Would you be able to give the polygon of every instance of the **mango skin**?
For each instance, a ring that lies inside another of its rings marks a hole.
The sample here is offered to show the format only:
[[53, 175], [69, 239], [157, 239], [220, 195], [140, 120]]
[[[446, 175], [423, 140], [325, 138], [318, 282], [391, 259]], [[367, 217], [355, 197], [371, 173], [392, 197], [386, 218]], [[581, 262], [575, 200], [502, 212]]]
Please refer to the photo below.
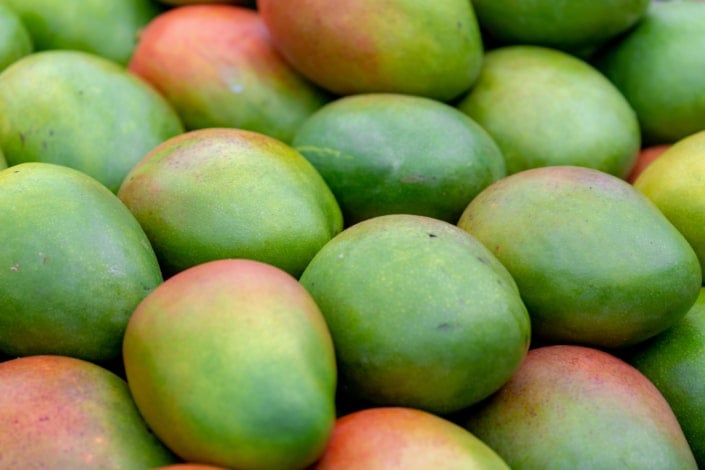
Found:
[[167, 140], [150, 151], [128, 174], [118, 192], [118, 196], [140, 222], [155, 249], [163, 271], [168, 276], [200, 263], [225, 258], [249, 258], [272, 264], [298, 277], [321, 246], [342, 229], [343, 222], [340, 208], [334, 196], [318, 172], [302, 155], [285, 143], [264, 134], [232, 128], [208, 128], [188, 132]]
[[141, 31], [137, 45], [128, 65], [129, 70], [149, 82], [164, 95], [178, 112], [187, 130], [214, 127], [233, 127], [260, 132], [288, 143], [303, 120], [329, 100], [329, 96], [290, 66], [272, 46], [269, 34], [258, 12], [248, 8], [231, 5], [190, 5], [169, 10], [156, 17]]
[[633, 30], [619, 40], [607, 46], [591, 61], [624, 95], [638, 116], [644, 145], [666, 144], [674, 142], [705, 128], [705, 83], [702, 78], [702, 72], [705, 68], [705, 10], [705, 3], [701, 1], [653, 1], [646, 14]]
[[5, 4], [0, 4], [0, 72], [15, 61], [34, 51], [34, 45], [31, 36], [15, 11]]
[[645, 14], [651, 2], [650, 0], [595, 1], [589, 0], [526, 0], [519, 2], [511, 0], [472, 0], [481, 28], [496, 44], [534, 44], [559, 49], [581, 56], [588, 56], [609, 40], [633, 27]]
[[61, 165], [34, 162], [15, 165], [0, 172], [0, 243], [4, 247], [0, 254], [0, 350], [11, 356], [42, 354], [59, 354], [95, 361], [108, 361], [119, 357], [123, 334], [130, 316], [137, 304], [163, 280], [156, 256], [146, 235], [132, 214], [115, 195], [97, 181], [81, 172]]
[[483, 46], [472, 4], [465, 0], [448, 0], [430, 3], [424, 0], [391, 0], [383, 2], [372, 0], [309, 0], [305, 2], [292, 2], [288, 0], [259, 0], [258, 8], [271, 35], [273, 43], [287, 61], [308, 78], [333, 94], [341, 96], [369, 92], [388, 92], [418, 95], [445, 101], [451, 100], [468, 90], [476, 78], [482, 63]]
[[0, 460], [4, 468], [63, 468], [67, 469], [112, 468], [151, 468], [174, 463], [179, 460], [151, 432], [137, 409], [124, 380], [111, 372], [91, 362], [59, 355], [38, 355], [8, 360], [0, 363]]
[[626, 356], [626, 360], [652, 381], [669, 403], [680, 424], [700, 467], [705, 466], [705, 382], [702, 371], [705, 370], [705, 288], [702, 288], [696, 302], [686, 316], [669, 329], [652, 339], [637, 346]]
[[510, 470], [505, 462], [489, 447], [465, 429], [445, 418], [413, 408], [397, 407], [373, 407], [348, 414], [337, 419], [332, 436], [321, 458], [312, 466], [310, 470], [381, 470], [394, 468], [413, 469], [465, 469]]
[[485, 54], [482, 69], [472, 89], [457, 102], [457, 107], [476, 121], [492, 136], [504, 155], [508, 174], [536, 167], [559, 165], [574, 165], [592, 168], [625, 178], [634, 164], [641, 146], [641, 137], [637, 115], [617, 87], [588, 62], [565, 52], [541, 46], [525, 45], [513, 45], [492, 49]]
[[66, 49], [82, 51], [98, 55], [121, 65], [126, 65], [134, 49], [140, 30], [156, 15], [160, 12], [161, 6], [150, 0], [83, 0], [79, 2], [61, 2], [53, 0], [3, 0], [3, 3], [15, 11], [22, 21], [30, 35], [35, 51]]
[[440, 414], [451, 413], [483, 399], [499, 388], [517, 368], [527, 351], [530, 337], [530, 321], [513, 280], [501, 263], [478, 241], [452, 224], [429, 217], [405, 214], [392, 214], [371, 218], [349, 227], [332, 239], [316, 254], [300, 277], [300, 282], [313, 296], [325, 317], [336, 346], [340, 387], [352, 399], [359, 399], [376, 405], [413, 407]]
[[509, 176], [488, 187], [471, 201], [457, 225], [475, 236], [504, 264], [515, 280], [530, 314], [535, 339], [552, 343], [569, 342], [609, 348], [618, 348], [638, 343], [663, 331], [682, 318], [695, 302], [702, 282], [702, 274], [697, 256], [684, 237], [647, 198], [622, 179], [597, 170], [582, 167], [557, 166], [532, 169]]
[[124, 339], [123, 354], [128, 384], [139, 409], [157, 436], [185, 461], [242, 469], [300, 469], [313, 462], [324, 449], [335, 421], [334, 399], [337, 375], [333, 345], [329, 331], [317, 305], [297, 280], [278, 268], [257, 261], [242, 259], [224, 259], [201, 264], [169, 278], [138, 306], [130, 320]]
[[705, 129], [668, 145], [667, 149], [662, 152], [656, 160], [651, 163], [639, 175], [633, 183], [634, 187], [647, 196], [684, 236], [698, 255], [701, 265], [701, 270], [705, 271], [705, 214], [705, 192], [702, 182], [705, 177]]
[[695, 459], [679, 424], [668, 403], [655, 386], [639, 371], [619, 358], [598, 349], [568, 345], [554, 345], [531, 349], [518, 371], [500, 391], [468, 413], [462, 420], [465, 427], [497, 452], [512, 469], [554, 469], [577, 468], [613, 469], [620, 468], [651, 468], [679, 470], [697, 469]]
[[401, 213], [424, 215], [455, 223], [469, 201], [485, 187], [506, 174], [504, 160], [499, 148], [487, 132], [466, 115], [450, 105], [424, 97], [384, 93], [374, 93], [344, 97], [327, 104], [308, 118], [296, 132], [292, 145], [313, 164], [329, 185], [340, 205], [347, 226], [378, 215]]
[[15, 62], [0, 74], [0, 143], [9, 165], [34, 161], [64, 165], [85, 172], [115, 192], [130, 169], [152, 148], [167, 139], [183, 132], [183, 126], [178, 115], [164, 98], [145, 81], [128, 72], [124, 67], [95, 54], [72, 50], [52, 50], [32, 53]]

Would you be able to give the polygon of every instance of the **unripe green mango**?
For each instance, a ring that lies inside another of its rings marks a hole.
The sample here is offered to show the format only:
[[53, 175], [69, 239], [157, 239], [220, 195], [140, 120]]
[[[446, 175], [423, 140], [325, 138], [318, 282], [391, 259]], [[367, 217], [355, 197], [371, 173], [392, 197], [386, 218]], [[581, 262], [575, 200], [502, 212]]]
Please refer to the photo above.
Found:
[[501, 263], [477, 240], [452, 224], [430, 217], [405, 214], [390, 214], [370, 218], [351, 226], [329, 241], [310, 262], [300, 280], [319, 305], [329, 327], [335, 344], [340, 376], [340, 386], [350, 397], [378, 405], [414, 407], [441, 414], [451, 413], [484, 399], [499, 388], [516, 370], [529, 347], [530, 321], [514, 281]]
[[668, 328], [685, 315], [697, 298], [702, 281], [702, 274], [697, 255], [684, 237], [646, 197], [624, 180], [594, 169], [571, 166], [555, 166], [532, 169], [509, 176], [489, 186], [470, 202], [457, 224], [486, 245], [505, 266], [515, 279], [531, 317], [534, 338], [549, 342], [570, 342], [612, 348], [638, 343]]
[[159, 4], [151, 0], [92, 0], [70, 1], [44, 0], [1, 0], [5, 4], [15, 10], [28, 31], [37, 50], [70, 49], [93, 53], [125, 65], [130, 57], [137, 41], [139, 31], [156, 15], [162, 10]]
[[0, 72], [15, 61], [31, 53], [34, 49], [33, 41], [27, 29], [20, 19], [17, 13], [6, 4], [0, 2]]
[[633, 352], [626, 356], [626, 360], [649, 378], [666, 398], [678, 419], [700, 467], [705, 467], [705, 376], [703, 372], [705, 368], [705, 288], [702, 288], [696, 302], [683, 319], [667, 330], [651, 340], [637, 346]]
[[116, 192], [127, 172], [152, 148], [166, 139], [183, 132], [183, 126], [178, 115], [164, 98], [146, 82], [116, 63], [95, 54], [71, 50], [51, 50], [30, 54], [16, 61], [0, 74], [0, 145], [9, 164], [37, 161], [64, 165], [85, 172]]
[[81, 172], [61, 165], [33, 162], [15, 165], [0, 171], [0, 264], [0, 350], [11, 356], [42, 354], [60, 354], [95, 361], [108, 361], [119, 356], [123, 334], [129, 318], [137, 304], [162, 281], [159, 263], [146, 235], [133, 215], [115, 195], [97, 181]]
[[492, 136], [504, 155], [508, 174], [535, 167], [554, 165], [577, 165], [593, 168], [622, 177], [627, 176], [637, 157], [640, 146], [640, 131], [636, 115], [626, 99], [610, 81], [586, 61], [565, 52], [541, 46], [515, 45], [493, 49], [485, 54], [482, 69], [473, 87], [457, 104], [458, 108], [469, 115]]
[[637, 114], [644, 143], [648, 145], [672, 143], [705, 128], [705, 81], [703, 77], [705, 64], [705, 1], [653, 1], [643, 18], [632, 31], [605, 47], [592, 61], [601, 72], [612, 81], [626, 98]]

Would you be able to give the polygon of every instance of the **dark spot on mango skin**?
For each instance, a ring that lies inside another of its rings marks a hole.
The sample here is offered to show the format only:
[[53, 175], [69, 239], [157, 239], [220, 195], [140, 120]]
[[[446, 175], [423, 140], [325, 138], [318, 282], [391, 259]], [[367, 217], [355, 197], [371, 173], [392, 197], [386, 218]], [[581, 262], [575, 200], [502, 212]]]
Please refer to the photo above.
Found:
[[436, 238], [437, 236], [436, 234], [432, 233], [428, 233], [429, 238]]
[[439, 324], [436, 328], [437, 330], [442, 331], [447, 331], [451, 329], [452, 329], [452, 325], [446, 322]]

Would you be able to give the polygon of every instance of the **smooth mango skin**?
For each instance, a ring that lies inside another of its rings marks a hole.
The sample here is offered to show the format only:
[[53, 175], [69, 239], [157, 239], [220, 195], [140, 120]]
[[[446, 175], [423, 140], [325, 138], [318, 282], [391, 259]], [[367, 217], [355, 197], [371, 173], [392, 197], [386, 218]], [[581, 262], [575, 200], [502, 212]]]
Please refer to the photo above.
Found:
[[640, 149], [641, 137], [636, 114], [620, 91], [596, 69], [586, 61], [565, 52], [541, 46], [513, 45], [496, 48], [487, 52], [478, 78], [472, 89], [457, 103], [458, 108], [470, 116], [492, 136], [504, 155], [508, 174], [536, 167], [558, 165], [575, 165], [593, 168], [624, 178], [633, 167]]
[[591, 61], [623, 94], [637, 114], [643, 139], [645, 145], [672, 143], [698, 131], [705, 130], [705, 82], [702, 78], [705, 65], [705, 20], [705, 1], [659, 1], [652, 2], [646, 14], [633, 30], [619, 40], [609, 45]]
[[165, 96], [178, 112], [188, 130], [211, 127], [234, 127], [263, 133], [288, 143], [301, 123], [312, 113], [329, 100], [328, 95], [310, 82], [289, 65], [273, 47], [267, 30], [258, 12], [248, 8], [231, 5], [192, 5], [166, 11], [153, 19], [140, 33], [139, 40], [128, 66], [131, 71], [152, 84]]
[[485, 187], [506, 174], [504, 159], [497, 145], [484, 129], [466, 115], [450, 105], [424, 97], [384, 93], [373, 93], [344, 97], [327, 104], [307, 119], [296, 132], [292, 145], [313, 164], [329, 185], [340, 205], [346, 226], [378, 215], [401, 213], [424, 215], [455, 223], [469, 201]]
[[130, 73], [123, 67], [102, 57], [85, 52], [65, 50], [53, 50], [33, 53], [15, 62], [0, 75], [0, 144], [9, 165], [33, 161], [60, 164], [85, 172], [115, 192], [130, 169], [152, 148], [163, 141], [184, 131], [179, 117], [166, 100], [146, 82]]
[[68, 469], [122, 468], [126, 469], [152, 468], [177, 462], [177, 458], [152, 433], [137, 409], [124, 380], [111, 372], [91, 362], [59, 355], [37, 355], [8, 360], [0, 363], [0, 460], [3, 468], [45, 468]]
[[495, 41], [501, 44], [532, 44], [555, 48], [585, 57], [614, 37], [627, 31], [637, 23], [645, 14], [652, 0], [622, 0], [618, 1], [572, 0], [525, 0], [518, 2], [511, 0], [472, 0], [481, 29]]
[[410, 470], [444, 469], [451, 470], [475, 469], [498, 470], [509, 470], [508, 466], [492, 449], [461, 426], [437, 415], [413, 408], [397, 407], [373, 407], [348, 414], [337, 419], [331, 438], [321, 458], [312, 466], [310, 470], [385, 470], [395, 468]]
[[130, 320], [124, 339], [123, 354], [128, 384], [139, 409], [157, 436], [185, 461], [241, 469], [300, 469], [313, 462], [323, 451], [335, 421], [334, 397], [337, 377], [334, 350], [329, 331], [317, 305], [297, 280], [278, 268], [257, 261], [241, 259], [226, 259], [200, 264], [169, 278], [138, 306]]
[[160, 10], [159, 5], [151, 0], [81, 0], [81, 2], [48, 0], [3, 0], [3, 3], [15, 11], [22, 21], [30, 35], [36, 51], [64, 49], [82, 51], [92, 53], [123, 65], [127, 64], [136, 44], [139, 32]]
[[119, 357], [123, 334], [129, 318], [137, 304], [163, 280], [157, 258], [142, 228], [132, 214], [115, 195], [97, 181], [81, 172], [64, 166], [35, 162], [15, 165], [0, 171], [0, 242], [0, 306], [0, 349], [10, 357], [38, 354], [60, 354], [95, 361], [108, 361]]
[[475, 80], [482, 63], [483, 46], [476, 18], [470, 0], [445, 0], [441, 2], [429, 2], [425, 0], [389, 0], [382, 2], [374, 0], [310, 0], [303, 2], [292, 2], [288, 0], [259, 0], [258, 8], [269, 31], [274, 45], [294, 67], [314, 82], [336, 95], [376, 92], [404, 93], [448, 101], [468, 90]]
[[615, 356], [594, 348], [568, 345], [554, 345], [531, 349], [518, 371], [496, 394], [470, 411], [462, 420], [466, 428], [498, 453], [512, 469], [542, 470], [588, 468], [593, 469], [640, 469], [649, 468], [667, 470], [697, 469], [695, 459], [679, 424], [668, 403], [655, 386], [637, 369]]
[[33, 52], [34, 46], [32, 39], [29, 33], [16, 12], [3, 2], [0, 6], [0, 72], [8, 66], [20, 58]]
[[288, 145], [264, 134], [232, 128], [208, 128], [188, 132], [167, 140], [150, 151], [129, 173], [117, 194], [139, 221], [149, 238], [167, 276], [203, 262], [225, 258], [249, 258], [272, 264], [298, 277], [315, 254], [328, 240], [343, 228], [342, 213], [334, 196], [318, 172], [303, 156]]
[[378, 405], [413, 407], [440, 414], [451, 413], [479, 401], [498, 389], [518, 367], [529, 346], [530, 330], [529, 319], [514, 282], [506, 270], [482, 244], [452, 224], [429, 217], [405, 214], [390, 214], [365, 220], [346, 229], [322, 247], [303, 272], [300, 281], [316, 301], [325, 317], [336, 347], [340, 387], [352, 398]]
[[510, 176], [491, 185], [470, 202], [457, 224], [482, 242], [504, 265], [515, 280], [530, 314], [534, 338], [551, 343], [569, 342], [609, 348], [617, 348], [638, 343], [668, 328], [684, 316], [696, 300], [702, 281], [702, 274], [697, 256], [685, 238], [647, 198], [622, 179], [594, 169], [571, 166], [555, 166], [527, 170]]
[[705, 378], [703, 374], [705, 367], [705, 288], [700, 291], [698, 299], [686, 316], [669, 329], [645, 343], [639, 345], [625, 359], [652, 381], [669, 403], [682, 428], [700, 467], [705, 466]]
[[641, 172], [633, 183], [634, 187], [647, 196], [685, 237], [698, 255], [702, 269], [705, 273], [705, 188], [702, 183], [705, 178], [705, 129], [685, 137], [672, 144]]

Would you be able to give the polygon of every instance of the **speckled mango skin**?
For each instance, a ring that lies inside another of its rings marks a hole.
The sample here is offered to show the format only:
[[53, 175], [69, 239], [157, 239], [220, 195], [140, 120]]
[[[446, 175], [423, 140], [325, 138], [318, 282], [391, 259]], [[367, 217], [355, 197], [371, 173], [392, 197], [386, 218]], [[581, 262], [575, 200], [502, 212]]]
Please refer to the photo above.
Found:
[[664, 331], [685, 315], [697, 298], [702, 281], [702, 272], [695, 251], [673, 224], [642, 194], [622, 179], [594, 169], [574, 166], [555, 166], [531, 169], [511, 175], [486, 188], [468, 205], [457, 225], [474, 235], [504, 264], [515, 280], [531, 317], [535, 340], [551, 343], [576, 343], [608, 348], [618, 348], [635, 344]]
[[154, 247], [164, 272], [168, 276], [199, 263], [224, 258], [249, 258], [272, 264], [298, 277], [312, 257], [328, 240], [342, 229], [342, 215], [336, 199], [318, 172], [303, 156], [285, 143], [260, 133], [228, 128], [210, 128], [187, 132], [163, 143], [155, 148], [131, 170], [118, 192], [119, 197], [140, 222]]
[[0, 460], [5, 468], [69, 468], [73, 469], [104, 468], [148, 468], [175, 463], [179, 460], [151, 432], [137, 409], [124, 380], [110, 371], [90, 362], [61, 355], [38, 355], [8, 360], [0, 363]]
[[487, 397], [509, 378], [521, 361], [529, 346], [530, 328], [529, 319], [514, 282], [502, 265], [475, 239], [453, 225], [430, 217], [404, 214], [392, 214], [367, 219], [346, 229], [324, 246], [309, 264], [300, 279], [319, 305], [333, 336], [339, 365], [340, 385], [349, 395], [378, 405], [414, 407], [441, 414], [454, 412]]
[[95, 361], [108, 361], [119, 357], [123, 333], [129, 318], [137, 304], [162, 281], [160, 266], [148, 238], [132, 214], [115, 195], [94, 179], [79, 171], [61, 165], [34, 162], [15, 165], [0, 172], [0, 226], [0, 243], [4, 248], [0, 253], [0, 350], [10, 356], [41, 354], [60, 354]]
[[460, 419], [464, 426], [496, 451], [512, 469], [623, 468], [697, 469], [696, 462], [677, 419], [661, 393], [642, 373], [621, 359], [599, 349], [573, 345], [554, 345], [532, 348], [514, 376], [495, 395]]

